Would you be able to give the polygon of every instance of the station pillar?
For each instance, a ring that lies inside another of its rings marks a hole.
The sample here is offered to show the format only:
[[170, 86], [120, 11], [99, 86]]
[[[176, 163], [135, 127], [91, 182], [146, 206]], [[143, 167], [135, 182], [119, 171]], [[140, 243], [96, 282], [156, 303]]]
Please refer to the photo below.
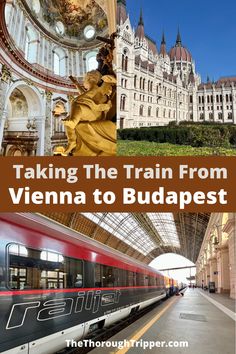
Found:
[[230, 291], [230, 297], [234, 299], [236, 299], [236, 219], [234, 215], [230, 218], [229, 218], [223, 230], [225, 232], [228, 234], [228, 239], [229, 259], [229, 271]]
[[205, 268], [206, 269], [205, 276], [205, 283], [207, 287], [209, 286], [210, 276], [210, 265], [208, 262]]
[[218, 249], [217, 256], [217, 262], [218, 282], [218, 292], [221, 293], [230, 293], [230, 284], [229, 265], [229, 250], [227, 246], [223, 246]]
[[215, 256], [214, 258], [210, 258], [209, 260], [210, 274], [210, 279], [209, 281], [211, 282], [215, 282], [215, 288], [218, 289], [218, 284], [217, 267], [217, 260]]

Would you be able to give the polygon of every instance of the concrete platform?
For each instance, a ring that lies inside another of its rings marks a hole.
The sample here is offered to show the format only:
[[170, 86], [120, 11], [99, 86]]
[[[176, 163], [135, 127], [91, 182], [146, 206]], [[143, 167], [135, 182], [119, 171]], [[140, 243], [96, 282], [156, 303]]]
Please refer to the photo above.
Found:
[[229, 294], [222, 294], [214, 293], [210, 293], [207, 291], [200, 290], [201, 292], [209, 297], [214, 300], [226, 307], [230, 310], [234, 312], [236, 312], [236, 304], [235, 300], [231, 299], [229, 296]]
[[[156, 347], [152, 349], [145, 349], [153, 353], [164, 354], [174, 353], [175, 354], [235, 354], [235, 314], [231, 309], [233, 303], [234, 306], [234, 301], [226, 298], [220, 297], [216, 294], [210, 295], [202, 290], [194, 289], [188, 289], [183, 296], [176, 296], [164, 302], [149, 313], [116, 335], [110, 338], [109, 342], [122, 341], [127, 340], [131, 346], [131, 340], [151, 342], [149, 341], [165, 341], [164, 347]], [[111, 347], [107, 348], [97, 348], [91, 351], [92, 354], [112, 354], [110, 353], [124, 354], [128, 352], [130, 354], [137, 354], [144, 353], [144, 348], [127, 348], [119, 349]], [[189, 344], [187, 348], [175, 347], [167, 347], [169, 344], [176, 345], [168, 341], [185, 341]]]

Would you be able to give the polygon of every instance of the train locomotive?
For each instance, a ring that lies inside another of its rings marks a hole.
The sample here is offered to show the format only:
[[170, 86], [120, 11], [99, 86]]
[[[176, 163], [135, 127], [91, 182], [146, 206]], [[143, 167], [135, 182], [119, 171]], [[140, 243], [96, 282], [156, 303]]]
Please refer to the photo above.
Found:
[[164, 276], [159, 272], [81, 234], [37, 214], [20, 214], [0, 214], [0, 311], [1, 315], [0, 330], [0, 343], [1, 353], [10, 354], [48, 354], [57, 352], [66, 346], [66, 340], [80, 340], [96, 329], [109, 327], [114, 323], [174, 293], [176, 288], [173, 279]]

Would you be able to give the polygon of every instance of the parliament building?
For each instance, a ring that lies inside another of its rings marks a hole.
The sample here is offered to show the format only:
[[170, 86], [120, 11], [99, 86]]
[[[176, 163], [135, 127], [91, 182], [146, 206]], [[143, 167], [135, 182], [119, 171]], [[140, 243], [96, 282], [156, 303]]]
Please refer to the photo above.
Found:
[[176, 43], [168, 52], [164, 32], [159, 50], [155, 41], [146, 34], [146, 28], [141, 11], [137, 28], [133, 29], [126, 7], [126, 0], [118, 0], [117, 18], [118, 24], [117, 64], [118, 84], [118, 128], [125, 128], [163, 126], [174, 120], [177, 124], [181, 121], [204, 122], [204, 121], [236, 124], [236, 77], [223, 77], [214, 82], [209, 80], [204, 84], [196, 70], [195, 63], [190, 52], [183, 44], [179, 30], [177, 34]]
[[52, 155], [55, 148], [59, 146], [65, 146], [67, 142], [63, 124], [60, 122], [70, 113], [71, 101], [79, 93], [68, 76], [73, 76], [82, 83], [85, 73], [97, 67], [96, 56], [102, 44], [96, 37], [107, 37], [116, 30], [116, 0], [81, 0], [77, 1], [65, 0], [5, 0], [0, 2], [0, 139], [1, 156], [35, 156]]

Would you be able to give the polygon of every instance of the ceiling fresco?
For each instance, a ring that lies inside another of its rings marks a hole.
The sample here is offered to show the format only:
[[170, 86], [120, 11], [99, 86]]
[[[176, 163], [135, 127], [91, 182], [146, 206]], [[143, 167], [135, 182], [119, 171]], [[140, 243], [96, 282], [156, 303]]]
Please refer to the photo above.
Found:
[[[61, 40], [65, 40], [74, 42], [77, 41], [77, 45], [82, 44], [86, 45], [86, 42], [90, 42], [95, 40], [96, 35], [105, 36], [108, 34], [108, 28], [107, 17], [105, 13], [95, 0], [26, 0], [28, 7], [29, 7], [34, 18], [38, 20], [40, 24], [44, 26], [45, 29], [49, 31], [55, 36], [55, 35]], [[85, 31], [89, 26], [94, 28], [94, 32]], [[90, 34], [86, 37], [86, 33]]]

